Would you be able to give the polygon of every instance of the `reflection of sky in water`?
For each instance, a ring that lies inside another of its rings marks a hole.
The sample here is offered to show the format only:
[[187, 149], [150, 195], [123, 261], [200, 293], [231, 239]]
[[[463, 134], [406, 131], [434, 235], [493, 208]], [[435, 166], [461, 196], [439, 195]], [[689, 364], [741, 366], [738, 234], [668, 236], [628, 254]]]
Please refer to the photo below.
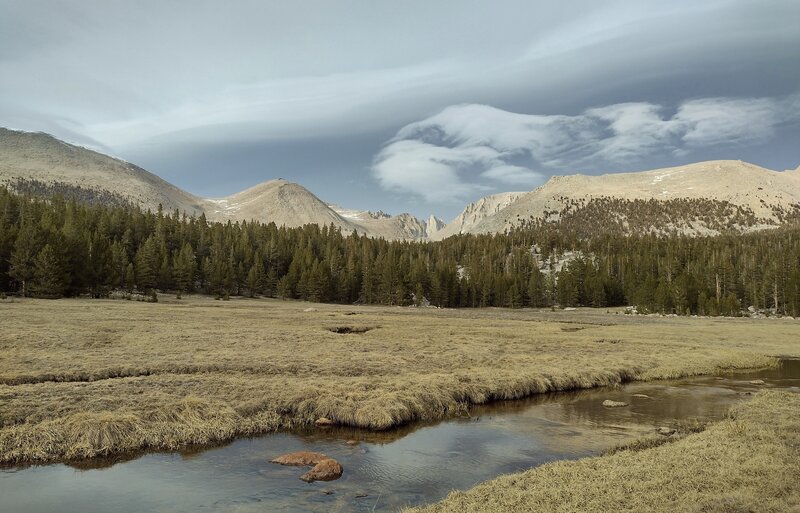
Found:
[[[406, 436], [393, 440], [387, 435], [373, 436], [351, 430], [322, 434], [280, 434], [236, 441], [226, 446], [189, 454], [152, 454], [104, 469], [82, 471], [62, 465], [0, 471], [0, 510], [12, 512], [122, 512], [145, 511], [169, 512], [364, 511], [391, 511], [404, 505], [435, 501], [454, 489], [464, 489], [501, 474], [521, 470], [552, 460], [595, 454], [613, 445], [653, 432], [654, 427], [685, 421], [721, 418], [731, 405], [742, 398], [741, 392], [759, 390], [747, 381], [757, 377], [768, 380], [767, 386], [794, 387], [800, 385], [800, 361], [789, 364], [780, 372], [728, 375], [725, 379], [697, 378], [667, 383], [637, 383], [618, 388], [558, 394], [474, 408], [470, 417], [406, 430]], [[282, 453], [298, 450], [321, 451], [339, 460], [346, 470], [343, 478], [335, 482], [306, 484], [297, 478], [305, 469], [269, 464], [268, 460]], [[631, 403], [628, 408], [603, 408], [603, 399], [621, 400]], [[343, 443], [348, 437], [372, 440], [352, 446]], [[647, 394], [653, 399], [635, 398], [632, 394]]]

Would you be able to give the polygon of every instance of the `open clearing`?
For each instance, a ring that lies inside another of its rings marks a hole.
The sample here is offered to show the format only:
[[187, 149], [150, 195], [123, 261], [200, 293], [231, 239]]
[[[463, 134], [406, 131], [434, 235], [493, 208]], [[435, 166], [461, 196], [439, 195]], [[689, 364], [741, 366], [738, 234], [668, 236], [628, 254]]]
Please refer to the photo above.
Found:
[[526, 310], [450, 310], [330, 305], [264, 300], [215, 301], [201, 296], [177, 301], [164, 298], [158, 304], [104, 300], [20, 300], [0, 302], [0, 461], [7, 463], [59, 461], [111, 455], [142, 449], [166, 450], [310, 424], [322, 416], [342, 424], [383, 430], [417, 419], [430, 419], [458, 413], [470, 404], [521, 397], [540, 392], [609, 385], [629, 380], [670, 378], [729, 369], [769, 366], [777, 355], [800, 355], [800, 323], [791, 320], [713, 319], [632, 317], [599, 311], [541, 312]]

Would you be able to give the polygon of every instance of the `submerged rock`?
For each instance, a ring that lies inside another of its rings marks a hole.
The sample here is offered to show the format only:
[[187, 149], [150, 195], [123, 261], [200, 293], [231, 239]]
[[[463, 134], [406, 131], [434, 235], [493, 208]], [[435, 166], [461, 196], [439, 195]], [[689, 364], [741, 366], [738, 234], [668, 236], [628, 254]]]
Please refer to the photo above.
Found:
[[760, 379], [757, 379], [749, 381], [750, 384], [755, 385], [764, 385], [765, 383], [765, 381]]
[[335, 460], [321, 453], [305, 451], [301, 451], [284, 455], [269, 461], [273, 463], [292, 466], [312, 466], [312, 469], [300, 476], [300, 479], [307, 482], [320, 481], [330, 481], [340, 478], [343, 472], [343, 467]]
[[311, 466], [316, 465], [323, 460], [329, 459], [326, 455], [317, 452], [301, 451], [283, 455], [270, 461], [272, 463], [291, 466]]
[[676, 434], [676, 430], [665, 426], [662, 426], [657, 429], [658, 434], [665, 436], [669, 436], [674, 434], [675, 432]]
[[607, 407], [623, 407], [628, 406], [628, 403], [619, 401], [608, 400], [604, 400], [602, 404], [602, 406]]
[[632, 397], [637, 398], [647, 399], [651, 399], [652, 398], [648, 395], [644, 394], [633, 394]]
[[307, 482], [320, 481], [329, 481], [339, 479], [343, 472], [343, 467], [335, 459], [327, 458], [321, 461], [310, 470], [304, 474], [300, 476], [300, 479]]

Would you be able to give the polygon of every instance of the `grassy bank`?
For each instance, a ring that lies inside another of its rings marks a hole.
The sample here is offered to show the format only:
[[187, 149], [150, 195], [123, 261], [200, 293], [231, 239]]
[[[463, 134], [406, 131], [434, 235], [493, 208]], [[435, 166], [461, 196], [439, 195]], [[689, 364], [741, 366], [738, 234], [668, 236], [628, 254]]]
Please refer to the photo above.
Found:
[[215, 301], [205, 297], [153, 304], [124, 301], [77, 300], [1, 302], [0, 311], [0, 463], [39, 462], [106, 456], [139, 449], [172, 449], [309, 424], [323, 416], [342, 424], [383, 430], [417, 419], [432, 419], [462, 411], [467, 405], [549, 391], [610, 385], [633, 379], [659, 379], [714, 372], [721, 368], [749, 368], [773, 364], [769, 355], [798, 354], [798, 323], [786, 320], [714, 319], [629, 317], [589, 311], [549, 312], [497, 310], [441, 310], [324, 305], [268, 300]]
[[425, 508], [406, 510], [406, 513], [538, 512], [573, 513], [605, 511], [624, 512], [706, 512], [710, 513], [769, 512], [800, 512], [800, 417], [800, 394], [788, 392], [761, 392], [753, 400], [733, 408], [729, 419], [712, 425], [705, 431], [659, 447], [637, 451], [627, 450], [610, 455], [573, 461], [550, 463], [523, 473], [503, 476], [464, 492], [454, 492], [441, 502]]

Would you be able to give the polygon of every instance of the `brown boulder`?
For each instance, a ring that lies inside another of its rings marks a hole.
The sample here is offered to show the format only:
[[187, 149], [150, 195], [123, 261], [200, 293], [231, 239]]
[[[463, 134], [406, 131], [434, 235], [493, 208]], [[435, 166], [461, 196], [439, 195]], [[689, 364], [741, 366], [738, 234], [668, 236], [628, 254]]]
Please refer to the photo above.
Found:
[[310, 470], [304, 474], [300, 476], [300, 479], [307, 482], [320, 481], [329, 481], [339, 479], [343, 472], [343, 467], [335, 460], [328, 458], [321, 461]]
[[343, 467], [336, 460], [332, 459], [321, 453], [305, 451], [301, 451], [283, 455], [270, 461], [272, 463], [294, 466], [312, 466], [312, 469], [300, 476], [300, 479], [307, 482], [320, 481], [330, 481], [340, 478], [343, 472]]
[[297, 466], [313, 466], [328, 458], [327, 456], [321, 453], [305, 451], [301, 451], [283, 455], [270, 461], [270, 462], [282, 465]]

